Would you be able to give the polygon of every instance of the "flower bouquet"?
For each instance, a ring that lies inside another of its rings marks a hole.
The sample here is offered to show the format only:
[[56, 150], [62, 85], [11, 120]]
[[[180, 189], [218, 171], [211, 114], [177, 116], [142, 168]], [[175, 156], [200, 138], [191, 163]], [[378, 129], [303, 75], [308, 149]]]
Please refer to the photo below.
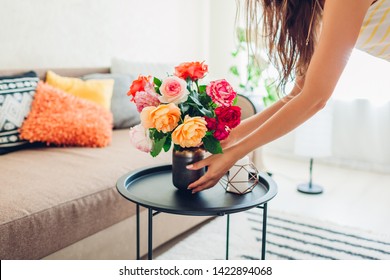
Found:
[[161, 79], [157, 77], [140, 75], [131, 85], [128, 94], [140, 113], [141, 124], [131, 128], [130, 133], [131, 142], [137, 149], [149, 153], [155, 158], [163, 149], [166, 153], [173, 146], [174, 152], [182, 152], [188, 150], [200, 148], [213, 154], [222, 153], [220, 141], [226, 139], [229, 135], [230, 131], [240, 123], [241, 115], [241, 108], [235, 105], [237, 94], [229, 83], [224, 79], [212, 81], [207, 84], [201, 84], [200, 80], [204, 78], [208, 72], [208, 66], [203, 62], [187, 62], [176, 66], [174, 74]]

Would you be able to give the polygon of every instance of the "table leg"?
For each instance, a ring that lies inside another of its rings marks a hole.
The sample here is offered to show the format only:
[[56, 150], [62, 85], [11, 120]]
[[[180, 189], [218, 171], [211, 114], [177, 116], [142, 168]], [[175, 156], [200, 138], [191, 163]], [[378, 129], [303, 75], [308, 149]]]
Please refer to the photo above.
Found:
[[153, 215], [153, 211], [150, 207], [148, 210], [148, 260], [152, 260], [152, 238], [153, 230], [152, 232], [153, 220], [152, 222]]
[[266, 236], [267, 218], [267, 203], [264, 203], [263, 208], [263, 220], [262, 237], [262, 248], [261, 259], [264, 260], [265, 260], [266, 248]]
[[136, 206], [136, 256], [137, 260], [140, 260], [140, 207], [138, 203]]
[[230, 259], [229, 258], [229, 241], [230, 225], [230, 214], [227, 214], [227, 221], [226, 238], [226, 260]]

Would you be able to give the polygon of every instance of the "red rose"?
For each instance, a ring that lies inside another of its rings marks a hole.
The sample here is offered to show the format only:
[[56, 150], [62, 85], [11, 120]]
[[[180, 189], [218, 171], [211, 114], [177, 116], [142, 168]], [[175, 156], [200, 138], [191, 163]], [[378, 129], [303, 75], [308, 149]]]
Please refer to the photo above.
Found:
[[207, 126], [208, 130], [215, 130], [217, 127], [217, 120], [215, 118], [205, 117], [206, 123], [207, 121]]
[[216, 139], [221, 141], [222, 140], [226, 139], [229, 135], [230, 132], [229, 131], [225, 125], [221, 123], [218, 123], [217, 127], [213, 135]]
[[219, 107], [215, 109], [215, 111], [218, 121], [218, 123], [228, 126], [231, 130], [240, 124], [241, 116], [241, 108], [237, 106], [230, 106], [228, 107]]
[[187, 62], [179, 65], [175, 67], [175, 76], [176, 76], [185, 80], [187, 80], [187, 78], [189, 78], [194, 81], [200, 79], [204, 77], [208, 71], [208, 65], [204, 64], [204, 62]]
[[132, 96], [132, 100], [134, 100], [135, 95], [140, 91], [145, 91], [145, 87], [148, 82], [149, 84], [149, 81], [150, 77], [148, 77], [140, 75], [137, 79], [133, 81], [127, 94], [129, 97], [130, 95]]

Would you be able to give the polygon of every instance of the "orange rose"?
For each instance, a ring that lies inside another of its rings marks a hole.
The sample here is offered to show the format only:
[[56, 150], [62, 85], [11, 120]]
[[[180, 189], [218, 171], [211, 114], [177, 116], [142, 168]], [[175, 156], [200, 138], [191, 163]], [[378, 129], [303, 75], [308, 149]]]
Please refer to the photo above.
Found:
[[195, 147], [199, 146], [202, 142], [202, 138], [206, 135], [207, 129], [207, 123], [203, 117], [190, 117], [187, 115], [184, 120], [182, 124], [178, 126], [172, 134], [172, 142], [184, 148], [187, 147]]
[[151, 128], [155, 128], [152, 116], [152, 111], [153, 111], [157, 108], [154, 106], [146, 106], [148, 107], [144, 107], [140, 114], [140, 116], [141, 124], [142, 124], [144, 128], [148, 129]]
[[129, 96], [131, 95], [134, 100], [135, 95], [140, 91], [145, 91], [145, 87], [150, 81], [150, 77], [148, 77], [140, 75], [137, 79], [133, 81], [127, 94]]
[[163, 104], [156, 107], [152, 106], [146, 107], [142, 110], [141, 115], [141, 121], [142, 125], [146, 128], [155, 128], [159, 131], [164, 133], [171, 132], [177, 126], [180, 119], [181, 113], [179, 108], [173, 103]]
[[187, 80], [187, 78], [189, 78], [194, 81], [200, 79], [204, 77], [208, 71], [208, 65], [204, 64], [204, 62], [187, 62], [179, 65], [175, 67], [175, 76], [176, 76], [185, 80]]

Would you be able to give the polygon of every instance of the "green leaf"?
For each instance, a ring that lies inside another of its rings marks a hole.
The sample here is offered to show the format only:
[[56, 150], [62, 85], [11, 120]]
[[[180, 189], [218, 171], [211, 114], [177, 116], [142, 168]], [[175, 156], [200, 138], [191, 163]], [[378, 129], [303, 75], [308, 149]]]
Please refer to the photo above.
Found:
[[213, 154], [218, 154], [223, 153], [222, 148], [220, 142], [210, 135], [206, 135], [203, 139], [203, 143], [206, 150]]
[[206, 94], [207, 93], [203, 93], [199, 95], [199, 101], [201, 102], [204, 107], [209, 108], [213, 108], [213, 104], [214, 104], [212, 101], [211, 97]]
[[203, 107], [203, 106], [197, 98], [191, 95], [189, 95], [189, 99], [195, 104], [201, 107]]
[[236, 105], [238, 101], [238, 96], [236, 96], [233, 101], [233, 105]]
[[205, 108], [203, 108], [199, 110], [203, 115], [211, 118], [214, 116], [213, 112]]
[[186, 102], [182, 103], [180, 103], [179, 106], [180, 110], [182, 114], [182, 116], [184, 116], [188, 114], [188, 111], [190, 107], [188, 103]]
[[165, 136], [165, 137], [156, 141], [155, 139], [153, 146], [153, 147], [150, 153], [153, 157], [156, 157], [161, 151], [164, 146], [164, 145], [166, 141], [166, 137], [168, 136]]
[[159, 87], [161, 86], [162, 82], [161, 80], [155, 77], [154, 77], [153, 81], [156, 86]]
[[206, 85], [203, 85], [199, 86], [199, 93], [201, 94], [206, 92], [207, 85], [206, 87]]
[[189, 96], [188, 100], [189, 98], [188, 104], [194, 109], [204, 116], [213, 117], [213, 112], [203, 106], [202, 104], [197, 98], [190, 95]]
[[171, 135], [169, 134], [166, 138], [163, 148], [165, 152], [168, 152], [171, 147], [171, 143], [172, 143], [171, 139]]
[[161, 132], [154, 128], [152, 128], [151, 130], [150, 128], [150, 133], [152, 141], [153, 140], [160, 140], [164, 138], [165, 136], [166, 138], [166, 134], [165, 134], [162, 132]]
[[240, 74], [237, 66], [231, 66], [229, 70], [233, 75], [239, 77]]
[[231, 53], [232, 57], [237, 57], [237, 56], [239, 53], [239, 47], [238, 49], [232, 52]]

